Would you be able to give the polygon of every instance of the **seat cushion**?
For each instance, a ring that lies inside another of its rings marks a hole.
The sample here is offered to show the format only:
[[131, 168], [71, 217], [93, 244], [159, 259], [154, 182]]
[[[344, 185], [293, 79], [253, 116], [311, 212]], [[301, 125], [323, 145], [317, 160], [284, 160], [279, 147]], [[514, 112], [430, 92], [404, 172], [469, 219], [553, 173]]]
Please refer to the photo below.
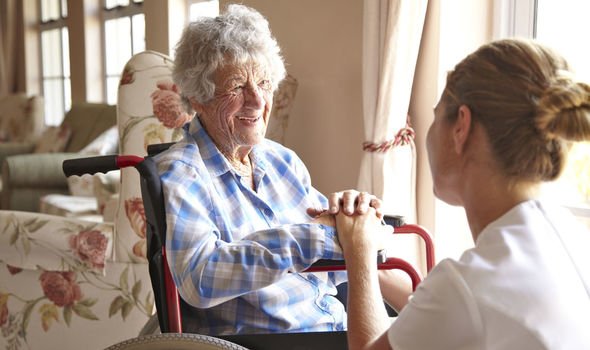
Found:
[[40, 211], [41, 213], [67, 217], [76, 217], [92, 215], [97, 217], [94, 221], [102, 221], [102, 217], [97, 213], [97, 202], [94, 197], [80, 196], [74, 196], [58, 194], [48, 194], [50, 195], [43, 196], [40, 201]]
[[65, 125], [59, 126], [53, 126], [46, 129], [43, 133], [39, 139], [33, 152], [36, 153], [53, 153], [62, 152], [65, 150], [66, 146], [70, 139], [72, 131], [69, 126]]
[[94, 140], [105, 131], [113, 126], [117, 124], [116, 106], [99, 103], [75, 103], [67, 113], [62, 124], [70, 127], [72, 131], [72, 136], [65, 150], [67, 152], [78, 152]]

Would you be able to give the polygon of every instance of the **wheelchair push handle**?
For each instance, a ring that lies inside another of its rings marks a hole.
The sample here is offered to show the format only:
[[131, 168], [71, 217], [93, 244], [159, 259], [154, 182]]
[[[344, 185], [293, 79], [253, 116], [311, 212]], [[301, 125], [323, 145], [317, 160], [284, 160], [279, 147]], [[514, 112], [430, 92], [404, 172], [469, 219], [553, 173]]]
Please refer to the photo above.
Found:
[[107, 155], [105, 156], [95, 156], [91, 157], [70, 159], [64, 160], [62, 167], [64, 174], [68, 177], [74, 175], [80, 176], [86, 174], [106, 173], [113, 170], [117, 170], [126, 167], [135, 166], [143, 161], [143, 157], [128, 155]]

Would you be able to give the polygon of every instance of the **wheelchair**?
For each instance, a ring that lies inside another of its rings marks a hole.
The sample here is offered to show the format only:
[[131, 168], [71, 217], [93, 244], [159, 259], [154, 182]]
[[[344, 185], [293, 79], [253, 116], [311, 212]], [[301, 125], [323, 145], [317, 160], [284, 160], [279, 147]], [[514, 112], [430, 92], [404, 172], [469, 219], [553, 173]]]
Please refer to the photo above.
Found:
[[[190, 321], [192, 316], [191, 311], [192, 307], [180, 298], [168, 267], [165, 248], [166, 236], [166, 226], [164, 200], [161, 183], [153, 156], [169, 148], [173, 143], [148, 145], [148, 155], [144, 157], [129, 155], [110, 155], [71, 159], [63, 161], [63, 171], [66, 176], [102, 173], [127, 167], [135, 167], [140, 175], [142, 197], [146, 218], [147, 255], [149, 272], [155, 301], [157, 318], [161, 334], [144, 335], [112, 345], [107, 350], [154, 349], [239, 349], [264, 350], [279, 349], [288, 350], [319, 349], [326, 350], [347, 348], [346, 331], [327, 332], [243, 334], [212, 336], [188, 333], [183, 333], [183, 325]], [[427, 273], [434, 265], [434, 246], [430, 234], [422, 227], [404, 222], [402, 217], [394, 216], [385, 216], [385, 222], [394, 227], [394, 234], [416, 234], [422, 239], [425, 247]], [[408, 274], [414, 291], [422, 278], [410, 263], [400, 258], [387, 257], [384, 252], [379, 252], [377, 264], [379, 269], [398, 269]], [[346, 269], [344, 261], [320, 260], [303, 272], [342, 271]]]

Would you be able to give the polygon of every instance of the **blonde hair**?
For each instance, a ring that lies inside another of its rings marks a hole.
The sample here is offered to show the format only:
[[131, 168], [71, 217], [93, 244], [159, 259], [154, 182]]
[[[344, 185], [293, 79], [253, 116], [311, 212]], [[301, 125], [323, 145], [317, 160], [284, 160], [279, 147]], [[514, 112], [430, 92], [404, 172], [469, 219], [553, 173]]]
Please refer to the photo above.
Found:
[[590, 140], [590, 85], [574, 80], [567, 63], [560, 55], [532, 40], [506, 39], [493, 42], [483, 46], [460, 62], [448, 76], [443, 98], [447, 107], [445, 113], [452, 120], [461, 104], [470, 107], [474, 121], [481, 124], [488, 134], [494, 154], [506, 175], [515, 180], [538, 182], [555, 180], [562, 171], [572, 141]]

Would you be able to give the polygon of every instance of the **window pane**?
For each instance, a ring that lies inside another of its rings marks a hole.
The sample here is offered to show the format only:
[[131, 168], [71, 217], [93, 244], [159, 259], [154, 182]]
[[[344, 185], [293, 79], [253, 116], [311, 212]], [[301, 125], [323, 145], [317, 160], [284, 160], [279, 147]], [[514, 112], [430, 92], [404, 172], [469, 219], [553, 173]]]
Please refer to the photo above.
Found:
[[52, 20], [56, 20], [60, 18], [60, 0], [41, 0], [41, 21], [46, 22]]
[[67, 0], [61, 0], [61, 12], [62, 18], [67, 18], [68, 13], [67, 8]]
[[117, 103], [118, 83], [119, 85], [120, 76], [115, 76], [117, 77], [108, 77], [107, 80], [107, 103], [110, 104], [115, 104]]
[[590, 13], [590, 1], [582, 0], [564, 0], [560, 1], [544, 0], [538, 0], [537, 11], [537, 20], [536, 35], [537, 39], [549, 45], [565, 56], [580, 78], [585, 81], [590, 81], [590, 65], [587, 64], [590, 60], [590, 45], [583, 45], [575, 38], [581, 38], [582, 34], [588, 31], [586, 22], [588, 13]]
[[106, 72], [107, 76], [118, 75], [120, 74], [126, 62], [131, 56], [131, 44], [130, 17], [124, 17], [107, 21], [106, 20], [105, 24]]
[[69, 77], [70, 75], [69, 42], [68, 28], [63, 28], [61, 29], [62, 39], [62, 46], [63, 68], [63, 76], [65, 77]]
[[44, 90], [45, 108], [45, 120], [47, 125], [58, 125], [62, 122], [64, 108], [63, 103], [63, 92], [62, 79], [45, 79], [43, 83]]
[[132, 16], [132, 33], [133, 37], [132, 42], [133, 48], [132, 53], [135, 54], [141, 52], [145, 50], [145, 16], [142, 14], [138, 15]]
[[[64, 107], [63, 111], [68, 111], [71, 109], [71, 81], [68, 77], [63, 80], [64, 82], [64, 87], [63, 85], [64, 93]], [[62, 113], [62, 117], [60, 121], [60, 124], [63, 119], [63, 112]]]
[[56, 77], [61, 76], [62, 72], [61, 68], [62, 60], [61, 35], [60, 29], [53, 29], [55, 30], [44, 31], [41, 33], [42, 49], [42, 55], [43, 77]]
[[129, 4], [129, 0], [106, 0], [105, 3], [105, 7], [106, 9], [110, 9], [114, 8], [118, 6], [128, 6]]

